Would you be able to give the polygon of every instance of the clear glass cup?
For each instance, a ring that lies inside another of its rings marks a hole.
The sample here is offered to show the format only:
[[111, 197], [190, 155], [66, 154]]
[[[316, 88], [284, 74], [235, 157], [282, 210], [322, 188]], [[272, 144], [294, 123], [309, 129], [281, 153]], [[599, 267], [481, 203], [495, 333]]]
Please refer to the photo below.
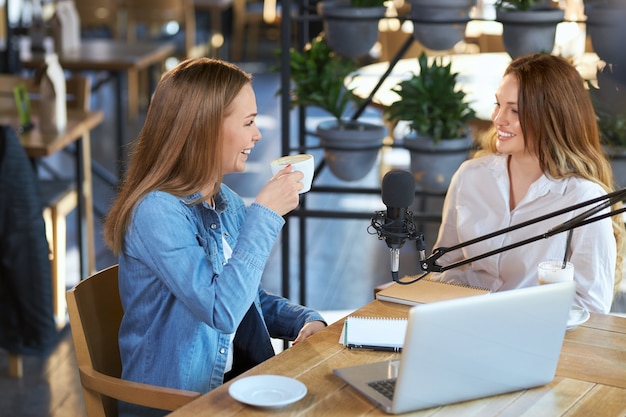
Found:
[[540, 263], [537, 268], [538, 274], [538, 279], [540, 285], [553, 283], [571, 281], [574, 279], [574, 265], [570, 262], [566, 262], [564, 266], [563, 260], [547, 260]]

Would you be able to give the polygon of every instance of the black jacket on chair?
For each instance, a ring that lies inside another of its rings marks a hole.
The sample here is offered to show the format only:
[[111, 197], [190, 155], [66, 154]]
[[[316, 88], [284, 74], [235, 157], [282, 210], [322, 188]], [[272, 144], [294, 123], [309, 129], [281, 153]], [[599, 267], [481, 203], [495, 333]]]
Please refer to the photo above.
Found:
[[57, 340], [57, 334], [52, 305], [51, 268], [40, 199], [36, 173], [14, 130], [10, 127], [0, 126], [0, 347], [14, 354], [46, 354]]

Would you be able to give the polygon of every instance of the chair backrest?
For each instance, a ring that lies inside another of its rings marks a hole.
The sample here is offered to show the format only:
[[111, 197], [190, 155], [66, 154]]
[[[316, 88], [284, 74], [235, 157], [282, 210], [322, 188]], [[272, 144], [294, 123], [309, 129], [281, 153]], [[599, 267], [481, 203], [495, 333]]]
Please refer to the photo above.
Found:
[[114, 39], [118, 39], [120, 34], [120, 12], [119, 8], [120, 0], [79, 0], [74, 2], [80, 19], [81, 29], [85, 30], [94, 29], [104, 29], [108, 30]]
[[98, 272], [80, 282], [67, 292], [68, 311], [76, 355], [88, 417], [112, 417], [117, 416], [117, 400], [172, 411], [198, 397], [200, 393], [160, 387], [128, 381], [121, 379], [122, 368], [118, 340], [119, 327], [124, 313], [119, 295], [118, 278], [118, 266], [114, 265]]
[[[118, 333], [123, 311], [118, 291], [118, 269], [117, 265], [99, 272], [84, 280], [67, 292], [66, 296], [75, 350], [79, 368], [85, 366], [106, 375], [119, 378], [121, 374], [121, 362], [118, 341]], [[87, 402], [87, 394], [84, 398]], [[95, 398], [91, 394], [89, 398]], [[91, 404], [87, 404], [88, 410]], [[111, 414], [107, 412], [107, 416]]]
[[264, 2], [257, 0], [233, 0], [233, 10], [235, 18], [239, 17], [246, 22], [251, 21], [262, 21], [264, 6]]
[[[36, 108], [38, 100], [39, 87], [35, 82], [35, 78], [31, 77], [9, 74], [0, 74], [0, 109], [15, 109], [16, 105], [13, 94], [13, 89], [20, 84], [24, 85], [29, 96], [29, 100]], [[71, 78], [66, 79], [66, 102], [68, 108], [88, 111], [90, 107], [91, 87], [91, 82], [90, 78], [78, 75], [76, 75]]]
[[[276, 31], [280, 31], [280, 27], [282, 8], [280, 3], [275, 0], [233, 0], [233, 32], [231, 46], [231, 60], [238, 61], [243, 59], [244, 49], [250, 54], [250, 58], [256, 57], [258, 46], [258, 39], [262, 37], [261, 33], [261, 29], [267, 29]], [[298, 8], [298, 4], [292, 4], [292, 15], [296, 15]], [[295, 23], [293, 27], [295, 30]]]
[[133, 42], [137, 40], [137, 28], [142, 25], [146, 27], [149, 34], [154, 35], [160, 32], [164, 24], [170, 22], [176, 22], [184, 29], [185, 39], [185, 57], [193, 57], [202, 56], [204, 46], [196, 45], [196, 25], [195, 12], [193, 0], [125, 0], [123, 3], [126, 16], [126, 34], [128, 42]]
[[249, 51], [252, 57], [256, 57], [260, 32], [260, 27], [263, 22], [263, 2], [258, 0], [233, 0], [233, 23], [230, 59], [234, 61], [239, 61], [243, 59], [245, 50]]

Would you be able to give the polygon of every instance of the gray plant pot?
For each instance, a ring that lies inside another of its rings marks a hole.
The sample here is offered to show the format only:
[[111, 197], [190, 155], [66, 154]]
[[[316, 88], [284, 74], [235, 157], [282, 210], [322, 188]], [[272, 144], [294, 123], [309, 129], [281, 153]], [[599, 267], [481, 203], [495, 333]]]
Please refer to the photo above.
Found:
[[550, 54], [554, 48], [556, 30], [557, 24], [563, 21], [564, 15], [564, 10], [550, 8], [552, 9], [520, 11], [509, 11], [501, 9], [496, 9], [496, 20], [503, 24], [503, 31], [502, 38], [505, 49], [513, 59], [523, 55], [542, 52]]
[[452, 175], [456, 172], [459, 167], [468, 157], [473, 145], [473, 140], [470, 134], [465, 138], [450, 140], [440, 140], [437, 144], [430, 137], [424, 136], [419, 136], [413, 132], [404, 137], [403, 146], [410, 151], [411, 170], [416, 180], [416, 188], [425, 191], [439, 193], [445, 193], [449, 186]]
[[466, 25], [469, 20], [470, 9], [474, 5], [475, 1], [471, 0], [409, 0], [411, 6], [409, 16], [413, 23], [413, 37], [425, 47], [434, 50], [445, 50], [453, 48], [457, 43], [465, 38]]
[[591, 2], [585, 5], [585, 13], [587, 17], [586, 28], [595, 52], [605, 62], [617, 65], [622, 68], [622, 72], [626, 66], [626, 53], [624, 50], [624, 41], [626, 38], [626, 3], [616, 4], [618, 3], [595, 3]]
[[376, 162], [383, 140], [386, 135], [386, 128], [382, 125], [378, 125], [356, 121], [346, 121], [340, 127], [336, 120], [329, 120], [320, 123], [317, 128], [317, 132], [320, 138], [321, 144], [324, 148], [324, 156], [326, 164], [332, 173], [338, 178], [345, 181], [356, 181], [365, 177], [370, 171]]
[[618, 146], [609, 146], [603, 145], [603, 149], [610, 161], [614, 177], [615, 183], [621, 188], [626, 187], [626, 148]]
[[386, 8], [382, 7], [356, 8], [351, 6], [349, 2], [343, 1], [324, 1], [317, 4], [318, 15], [322, 16], [326, 41], [331, 48], [338, 54], [348, 58], [355, 58], [367, 55], [379, 38], [378, 21], [385, 16]]

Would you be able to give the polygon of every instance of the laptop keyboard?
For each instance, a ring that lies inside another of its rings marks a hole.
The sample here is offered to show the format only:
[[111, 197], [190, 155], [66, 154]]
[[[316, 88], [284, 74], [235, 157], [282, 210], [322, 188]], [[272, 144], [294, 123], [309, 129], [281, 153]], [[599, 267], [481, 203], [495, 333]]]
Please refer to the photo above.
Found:
[[396, 382], [397, 378], [386, 379], [377, 381], [369, 382], [368, 385], [386, 397], [390, 400], [392, 400]]

